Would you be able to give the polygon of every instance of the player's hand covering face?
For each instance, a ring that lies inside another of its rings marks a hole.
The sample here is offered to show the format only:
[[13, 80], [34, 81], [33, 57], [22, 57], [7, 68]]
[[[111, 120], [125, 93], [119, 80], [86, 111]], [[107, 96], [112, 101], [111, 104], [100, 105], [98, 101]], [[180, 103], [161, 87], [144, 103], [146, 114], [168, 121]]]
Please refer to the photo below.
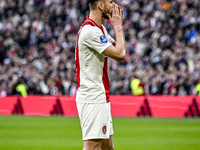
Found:
[[121, 28], [123, 24], [123, 10], [121, 9], [120, 8], [117, 4], [114, 4], [112, 7], [112, 9], [111, 14], [107, 14], [108, 18], [109, 18], [111, 23], [114, 28]]

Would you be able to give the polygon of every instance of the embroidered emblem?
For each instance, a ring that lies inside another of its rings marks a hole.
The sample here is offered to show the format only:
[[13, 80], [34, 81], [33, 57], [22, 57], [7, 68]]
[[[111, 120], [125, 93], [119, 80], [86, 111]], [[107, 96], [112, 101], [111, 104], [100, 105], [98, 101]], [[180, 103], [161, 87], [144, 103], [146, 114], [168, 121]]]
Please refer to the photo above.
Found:
[[107, 126], [105, 124], [102, 128], [103, 135], [104, 134], [106, 134], [107, 130]]

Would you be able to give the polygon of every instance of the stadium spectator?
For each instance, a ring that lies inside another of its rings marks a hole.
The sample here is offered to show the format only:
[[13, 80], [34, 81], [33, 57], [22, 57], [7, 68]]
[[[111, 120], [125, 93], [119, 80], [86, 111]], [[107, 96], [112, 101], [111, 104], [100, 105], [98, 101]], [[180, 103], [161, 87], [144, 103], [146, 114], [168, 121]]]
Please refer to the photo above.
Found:
[[17, 94], [22, 95], [24, 97], [25, 97], [29, 94], [27, 94], [27, 90], [25, 82], [23, 78], [21, 78], [20, 77], [19, 82], [16, 87], [16, 90]]
[[[131, 94], [130, 82], [135, 73], [139, 72], [141, 82], [144, 84], [145, 94], [173, 94], [177, 95], [182, 93], [189, 95], [194, 94], [195, 87], [200, 75], [200, 23], [199, 0], [115, 0], [124, 9], [124, 25], [127, 53], [125, 61], [119, 62], [108, 60], [109, 64], [109, 73], [111, 94]], [[76, 37], [79, 28], [90, 11], [86, 0], [0, 0], [0, 92], [2, 96], [16, 94], [15, 86], [21, 76], [24, 78], [27, 85], [27, 90], [28, 94], [44, 94], [69, 95], [74, 92], [74, 83], [76, 83], [74, 61], [74, 56]], [[114, 37], [114, 30], [107, 20], [105, 23], [108, 28], [109, 34]], [[54, 87], [48, 80], [53, 80]]]
[[131, 85], [131, 90], [133, 95], [143, 95], [144, 94], [144, 90], [143, 85], [140, 80], [138, 76], [136, 75], [135, 74], [131, 82], [131, 83], [130, 87]]
[[200, 80], [198, 80], [197, 85], [196, 84], [195, 88], [197, 95], [200, 95]]

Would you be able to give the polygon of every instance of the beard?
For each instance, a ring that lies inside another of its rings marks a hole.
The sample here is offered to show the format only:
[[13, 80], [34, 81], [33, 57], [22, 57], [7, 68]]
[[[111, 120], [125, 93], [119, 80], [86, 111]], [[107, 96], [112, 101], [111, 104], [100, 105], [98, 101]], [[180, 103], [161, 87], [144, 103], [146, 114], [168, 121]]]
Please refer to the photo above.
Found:
[[105, 8], [106, 9], [102, 12], [102, 16], [106, 19], [108, 19], [110, 18], [106, 15], [109, 14], [112, 16], [112, 13], [109, 9]]

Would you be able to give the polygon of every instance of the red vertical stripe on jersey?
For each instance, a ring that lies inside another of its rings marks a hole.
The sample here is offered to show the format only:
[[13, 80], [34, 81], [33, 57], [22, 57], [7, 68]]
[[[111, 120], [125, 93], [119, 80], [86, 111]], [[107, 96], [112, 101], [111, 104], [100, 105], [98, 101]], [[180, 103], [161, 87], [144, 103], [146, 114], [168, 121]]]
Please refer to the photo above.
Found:
[[107, 57], [105, 57], [105, 59], [103, 71], [103, 82], [106, 94], [106, 101], [109, 102], [110, 102], [110, 97], [109, 99], [110, 95], [109, 86], [109, 81], [107, 67]]
[[76, 74], [77, 81], [78, 87], [79, 89], [80, 85], [80, 71], [79, 56], [79, 46], [78, 45], [79, 37], [81, 30], [85, 25], [89, 24], [93, 26], [95, 26], [95, 24], [93, 24], [90, 22], [86, 20], [82, 25], [80, 29], [77, 37], [76, 46], [76, 51], [75, 58], [76, 56], [75, 60]]
[[76, 47], [76, 52], [75, 56], [76, 56], [75, 62], [76, 72], [76, 76], [77, 80], [78, 88], [80, 87], [80, 71], [79, 58], [79, 50], [78, 43], [79, 37], [79, 33], [78, 33]]
[[[107, 69], [107, 57], [105, 57], [104, 61], [103, 74], [102, 78], [105, 90], [106, 96], [106, 101], [109, 102], [110, 102], [110, 97], [109, 99], [110, 94], [109, 87], [109, 81]], [[78, 43], [80, 31], [78, 34], [76, 46], [76, 62], [75, 60], [76, 66], [76, 73], [77, 77], [76, 75], [77, 78], [78, 88], [80, 87], [80, 72], [79, 57], [79, 50]], [[92, 26], [97, 26], [99, 28], [100, 28], [104, 35], [105, 36], [104, 32], [102, 27], [98, 26], [94, 21], [88, 17], [87, 17], [86, 21], [84, 23], [81, 27], [80, 32], [81, 30], [82, 29], [84, 25], [88, 25], [88, 24]]]

